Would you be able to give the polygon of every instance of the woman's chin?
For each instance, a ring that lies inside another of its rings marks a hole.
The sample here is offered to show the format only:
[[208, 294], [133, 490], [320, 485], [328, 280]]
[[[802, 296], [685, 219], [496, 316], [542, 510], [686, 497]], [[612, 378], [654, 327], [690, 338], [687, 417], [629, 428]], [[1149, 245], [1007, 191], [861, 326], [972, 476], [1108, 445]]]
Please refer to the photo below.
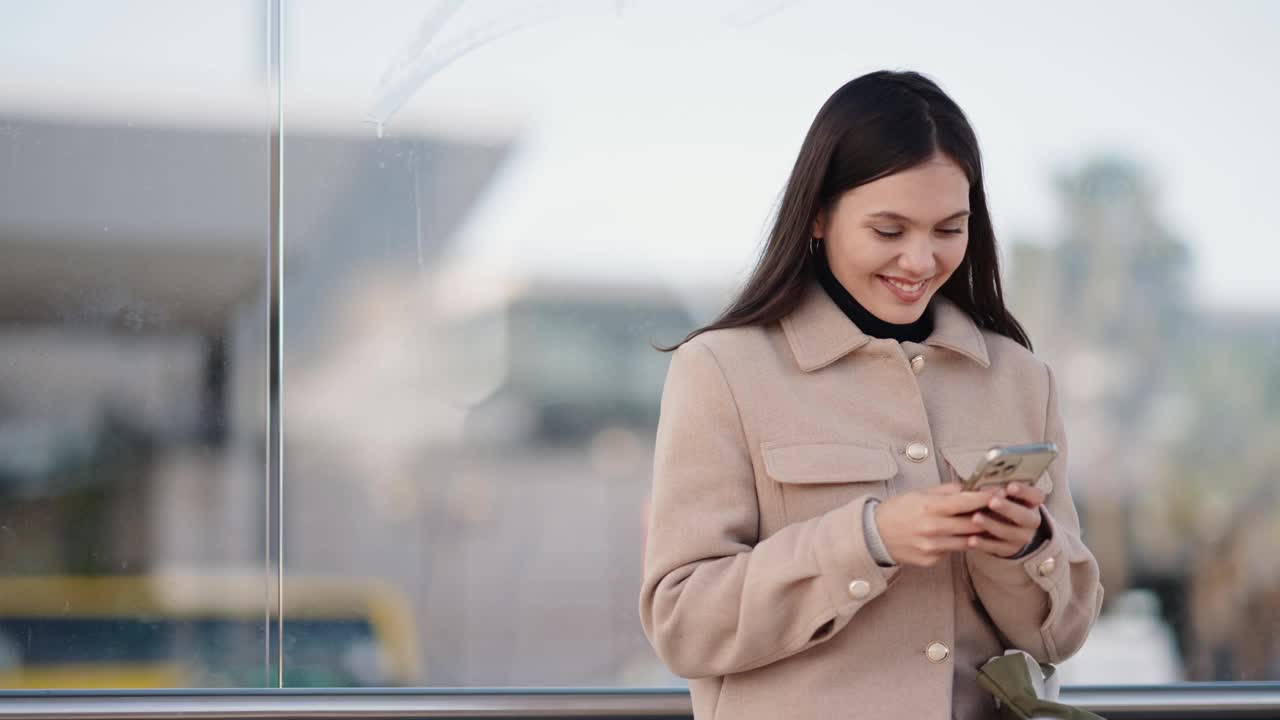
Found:
[[878, 303], [876, 308], [872, 309], [873, 314], [885, 321], [894, 324], [908, 324], [916, 322], [923, 316], [933, 293], [929, 293], [914, 302], [906, 303], [895, 297], [890, 296], [883, 301]]

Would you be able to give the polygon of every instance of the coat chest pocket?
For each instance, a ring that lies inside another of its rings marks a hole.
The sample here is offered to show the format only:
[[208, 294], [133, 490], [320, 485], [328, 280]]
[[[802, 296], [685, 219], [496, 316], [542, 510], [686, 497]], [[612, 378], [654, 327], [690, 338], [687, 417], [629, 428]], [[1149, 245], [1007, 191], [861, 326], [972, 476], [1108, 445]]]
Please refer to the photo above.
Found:
[[888, 448], [838, 443], [793, 443], [775, 441], [762, 444], [762, 454], [765, 472], [779, 487], [787, 523], [811, 519], [839, 507], [862, 495], [872, 495], [883, 499], [892, 493], [893, 478], [899, 473], [896, 460]]
[[[950, 477], [945, 479], [954, 482], [962, 482], [972, 474], [982, 461], [990, 447], [1012, 445], [1016, 443], [1002, 442], [992, 442], [982, 446], [961, 446], [944, 447], [940, 450], [950, 470]], [[1052, 492], [1054, 482], [1047, 471], [1042, 473], [1034, 486], [1045, 492], [1046, 496]]]

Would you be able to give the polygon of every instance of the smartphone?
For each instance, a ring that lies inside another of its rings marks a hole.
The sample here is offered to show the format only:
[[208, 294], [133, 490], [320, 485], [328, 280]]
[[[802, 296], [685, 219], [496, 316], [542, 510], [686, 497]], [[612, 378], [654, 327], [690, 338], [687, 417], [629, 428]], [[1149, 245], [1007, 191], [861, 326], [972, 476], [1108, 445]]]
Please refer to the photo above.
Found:
[[964, 482], [963, 489], [967, 491], [1017, 481], [1029, 486], [1034, 485], [1057, 455], [1058, 449], [1054, 443], [1035, 443], [991, 448], [969, 477]]

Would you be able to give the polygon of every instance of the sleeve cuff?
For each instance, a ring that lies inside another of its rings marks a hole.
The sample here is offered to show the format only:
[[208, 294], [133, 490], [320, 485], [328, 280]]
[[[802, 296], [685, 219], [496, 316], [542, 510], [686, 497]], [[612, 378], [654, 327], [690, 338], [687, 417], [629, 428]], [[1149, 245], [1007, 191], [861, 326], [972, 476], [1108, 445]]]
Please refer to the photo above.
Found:
[[1034, 545], [1027, 554], [1009, 558], [1002, 558], [981, 551], [969, 550], [966, 554], [971, 571], [1002, 585], [1013, 586], [1036, 584], [1048, 593], [1066, 576], [1068, 564], [1063, 556], [1063, 547], [1055, 526], [1055, 522], [1046, 508], [1041, 508], [1046, 537], [1039, 545]]
[[866, 495], [819, 518], [814, 548], [819, 569], [829, 580], [828, 587], [833, 604], [841, 612], [850, 612], [883, 593], [892, 579], [901, 570], [900, 566], [880, 567], [871, 556], [863, 527], [864, 507], [875, 498]]

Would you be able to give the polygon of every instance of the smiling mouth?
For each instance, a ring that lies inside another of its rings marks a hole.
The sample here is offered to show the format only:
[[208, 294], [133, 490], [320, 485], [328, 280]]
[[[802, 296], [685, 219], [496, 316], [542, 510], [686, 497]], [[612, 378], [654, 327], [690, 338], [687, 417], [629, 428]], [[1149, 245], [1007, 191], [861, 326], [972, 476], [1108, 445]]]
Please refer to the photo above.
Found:
[[925, 279], [914, 283], [910, 283], [891, 277], [880, 275], [879, 277], [884, 281], [894, 287], [909, 295], [915, 295], [922, 291], [929, 281], [929, 279]]

